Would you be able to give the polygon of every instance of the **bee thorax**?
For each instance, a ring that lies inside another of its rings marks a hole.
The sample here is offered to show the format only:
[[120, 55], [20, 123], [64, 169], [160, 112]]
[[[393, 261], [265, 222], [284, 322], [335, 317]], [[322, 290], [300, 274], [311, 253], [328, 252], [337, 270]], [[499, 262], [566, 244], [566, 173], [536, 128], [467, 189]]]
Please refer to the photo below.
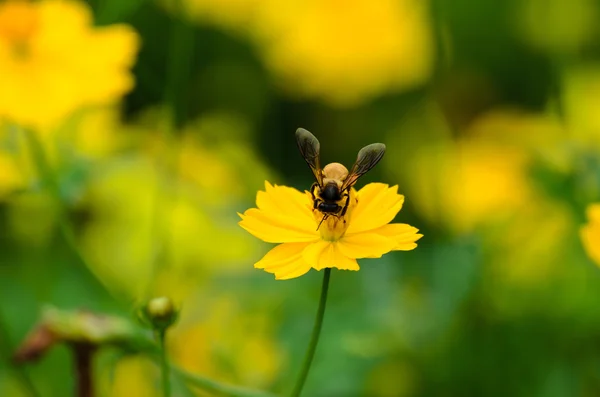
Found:
[[322, 171], [325, 178], [338, 181], [342, 181], [348, 176], [348, 172], [347, 168], [343, 165], [339, 163], [334, 163], [329, 164], [324, 167]]
[[[338, 185], [334, 182], [330, 182], [321, 190], [320, 194], [321, 198], [329, 202], [334, 202], [341, 199], [341, 194]], [[335, 203], [331, 203], [333, 204], [337, 206]]]

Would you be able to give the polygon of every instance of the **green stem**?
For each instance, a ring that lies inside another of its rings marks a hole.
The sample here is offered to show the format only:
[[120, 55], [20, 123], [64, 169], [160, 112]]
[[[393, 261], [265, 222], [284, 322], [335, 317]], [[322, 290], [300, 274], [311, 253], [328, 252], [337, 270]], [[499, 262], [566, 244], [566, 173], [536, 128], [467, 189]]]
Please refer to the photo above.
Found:
[[[151, 221], [151, 239], [159, 242], [156, 257], [152, 264], [152, 276], [146, 288], [146, 294], [151, 297], [157, 288], [157, 284], [161, 272], [168, 271], [169, 263], [163, 259], [169, 256], [168, 250], [172, 247], [172, 233], [165, 233], [161, 220], [161, 211], [170, 211], [179, 195], [178, 189], [180, 148], [178, 143], [179, 135], [178, 131], [187, 121], [188, 94], [194, 54], [194, 31], [193, 24], [186, 19], [185, 7], [182, 0], [174, 0], [172, 4], [173, 12], [169, 35], [166, 78], [164, 86], [163, 99], [165, 106], [165, 121], [161, 127], [164, 146], [158, 157], [157, 165], [165, 170], [166, 177], [158, 179], [153, 196], [153, 213]], [[175, 188], [168, 188], [169, 193], [165, 194], [166, 184]]]
[[58, 178], [55, 174], [50, 164], [43, 146], [32, 130], [21, 129], [28, 143], [35, 166], [41, 180], [42, 184], [47, 186], [52, 194], [52, 198], [55, 202], [56, 209], [58, 212], [58, 222], [60, 230], [67, 243], [73, 250], [78, 257], [85, 263], [81, 254], [75, 242], [75, 235], [68, 221], [68, 212], [63, 203], [61, 190], [59, 185]]
[[[59, 230], [66, 243], [73, 253], [78, 261], [85, 266], [86, 269], [92, 269], [78, 246], [75, 231], [69, 219], [68, 209], [64, 204], [58, 178], [48, 159], [44, 148], [34, 131], [28, 130], [15, 126], [19, 131], [23, 133], [31, 151], [32, 159], [41, 180], [41, 183], [49, 189], [56, 207]], [[110, 289], [105, 291], [111, 293]]]
[[325, 267], [320, 300], [312, 333], [310, 342], [307, 350], [305, 356], [301, 371], [297, 379], [293, 390], [291, 394], [292, 397], [296, 397], [300, 396], [311, 366], [318, 342], [321, 330], [326, 305], [331, 269]]
[[182, 0], [175, 0], [173, 3], [174, 14], [169, 39], [167, 71], [165, 84], [164, 99], [165, 103], [170, 107], [170, 131], [171, 135], [185, 123], [187, 116], [187, 103], [190, 79], [192, 68], [194, 49], [194, 33], [193, 26], [185, 17], [185, 9]]
[[[60, 188], [57, 178], [51, 166], [41, 142], [38, 139], [34, 131], [23, 129], [17, 126], [16, 128], [23, 133], [30, 149], [31, 155], [42, 184], [47, 186], [50, 190], [54, 199], [58, 201], [58, 205], [62, 202]], [[62, 219], [64, 208], [60, 205], [57, 206]]]
[[170, 370], [167, 358], [165, 339], [166, 333], [166, 329], [158, 331], [158, 336], [160, 347], [160, 355], [161, 373], [162, 383], [163, 397], [170, 397], [171, 395]]

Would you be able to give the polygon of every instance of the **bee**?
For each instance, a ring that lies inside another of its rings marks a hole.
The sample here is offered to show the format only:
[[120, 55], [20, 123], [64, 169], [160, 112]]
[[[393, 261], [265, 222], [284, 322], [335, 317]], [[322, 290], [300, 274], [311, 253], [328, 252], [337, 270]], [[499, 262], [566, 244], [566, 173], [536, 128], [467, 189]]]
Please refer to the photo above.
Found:
[[350, 190], [359, 178], [373, 168], [381, 159], [385, 152], [386, 146], [381, 143], [374, 143], [364, 147], [358, 152], [357, 160], [349, 171], [341, 163], [331, 163], [322, 168], [320, 166], [320, 142], [311, 132], [299, 127], [296, 131], [296, 139], [300, 153], [311, 169], [316, 179], [310, 189], [313, 201], [313, 210], [319, 210], [324, 216], [317, 228], [330, 216], [344, 217], [350, 204]]

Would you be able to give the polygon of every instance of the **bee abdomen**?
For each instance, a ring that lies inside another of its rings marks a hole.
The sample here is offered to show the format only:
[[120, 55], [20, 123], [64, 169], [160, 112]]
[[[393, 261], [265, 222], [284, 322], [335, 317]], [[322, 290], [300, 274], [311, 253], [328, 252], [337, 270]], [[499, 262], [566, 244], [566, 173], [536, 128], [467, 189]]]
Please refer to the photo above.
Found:
[[340, 210], [340, 206], [338, 204], [334, 203], [321, 202], [318, 206], [318, 210], [323, 213], [336, 213]]

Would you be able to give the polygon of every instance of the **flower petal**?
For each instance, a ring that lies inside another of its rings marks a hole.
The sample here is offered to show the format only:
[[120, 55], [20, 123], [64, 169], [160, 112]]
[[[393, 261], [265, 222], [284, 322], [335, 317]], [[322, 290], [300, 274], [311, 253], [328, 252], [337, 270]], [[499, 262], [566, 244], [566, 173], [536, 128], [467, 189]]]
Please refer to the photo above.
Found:
[[307, 273], [311, 269], [301, 257], [295, 261], [291, 263], [286, 269], [282, 269], [276, 272], [274, 272], [276, 280], [286, 280], [299, 277]]
[[337, 268], [341, 270], [349, 270], [358, 271], [359, 267], [357, 262], [355, 258], [350, 258], [342, 253], [339, 249], [340, 244], [338, 242], [330, 244], [326, 249], [324, 249], [319, 259], [318, 265], [314, 268], [317, 270], [320, 270], [324, 268]]
[[254, 208], [248, 210], [243, 214], [238, 214], [242, 219], [239, 223], [240, 226], [258, 238], [266, 242], [275, 243], [302, 242], [306, 242], [313, 241], [319, 238], [314, 226], [314, 221], [310, 222], [302, 221], [300, 219], [287, 216], [280, 215], [275, 212], [272, 213]]
[[331, 242], [320, 240], [320, 241], [310, 244], [306, 247], [302, 253], [302, 256], [305, 262], [312, 267], [315, 268], [317, 267], [319, 262], [319, 258], [322, 253], [328, 246], [332, 244]]
[[[262, 210], [301, 219], [305, 222], [310, 222], [314, 223], [314, 218], [312, 208], [312, 202], [305, 192], [301, 192], [293, 188], [285, 186], [272, 185], [267, 181], [265, 181], [265, 191], [259, 191], [257, 194], [257, 207]], [[313, 227], [316, 229], [316, 225]]]
[[361, 233], [348, 236], [346, 234], [338, 243], [338, 250], [345, 256], [351, 258], [378, 258], [394, 249], [397, 244], [395, 240], [380, 234], [372, 233]]
[[266, 272], [273, 273], [278, 280], [287, 279], [298, 277], [304, 274], [310, 270], [311, 266], [306, 263], [301, 256], [308, 243], [287, 243], [278, 245], [269, 251], [260, 261], [255, 264], [255, 268], [264, 269]]
[[243, 215], [239, 214], [242, 219], [238, 224], [243, 228], [258, 238], [264, 241], [274, 243], [303, 242], [313, 241], [319, 238], [310, 200], [305, 193], [300, 192], [295, 189], [283, 186], [272, 186], [265, 181], [266, 190], [257, 192], [257, 208], [248, 209]]
[[293, 256], [301, 256], [303, 250], [310, 243], [284, 243], [276, 246], [266, 253], [261, 260], [254, 265], [254, 267], [259, 269], [274, 268], [281, 266], [294, 259]]
[[337, 268], [341, 270], [359, 270], [359, 266], [355, 259], [345, 256], [339, 249], [338, 243], [325, 241], [321, 241], [307, 246], [303, 252], [303, 257], [305, 261], [318, 271], [324, 268]]
[[396, 244], [393, 248], [393, 250], [405, 250], [403, 251], [411, 250], [417, 247], [416, 241], [420, 239], [423, 235], [418, 233], [418, 229], [407, 224], [394, 223], [396, 224], [388, 224], [372, 232], [389, 238], [394, 240]]
[[357, 192], [357, 203], [352, 212], [347, 234], [353, 234], [372, 230], [380, 227], [392, 221], [402, 207], [405, 197], [397, 193], [398, 186], [389, 187], [387, 184], [377, 183], [370, 183]]

